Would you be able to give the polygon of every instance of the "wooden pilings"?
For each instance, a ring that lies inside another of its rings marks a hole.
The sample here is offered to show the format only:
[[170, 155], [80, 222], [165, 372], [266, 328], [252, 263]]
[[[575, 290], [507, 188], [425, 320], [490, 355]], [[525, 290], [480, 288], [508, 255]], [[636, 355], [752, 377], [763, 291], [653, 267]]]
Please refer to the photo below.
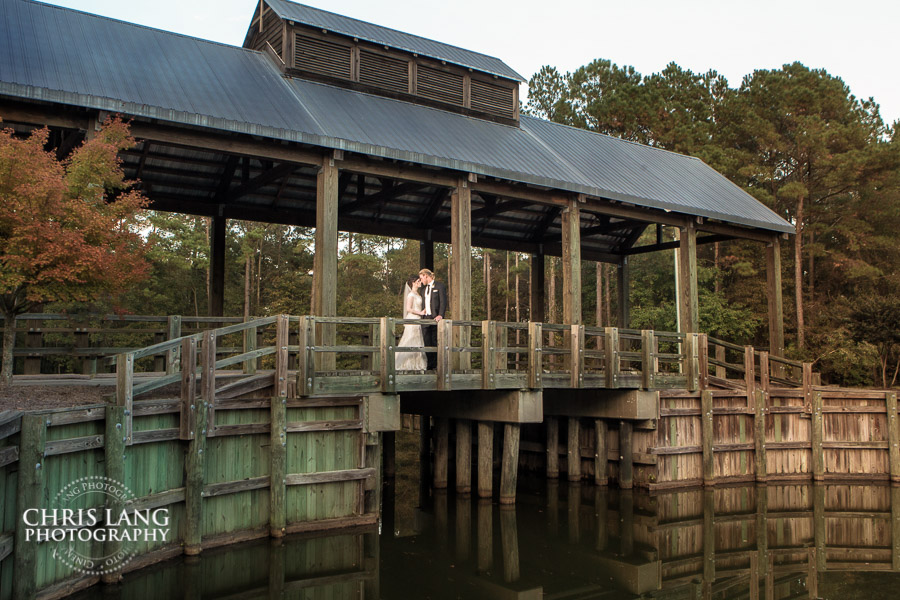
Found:
[[478, 422], [477, 426], [478, 436], [478, 458], [477, 493], [480, 498], [492, 498], [493, 464], [493, 439], [494, 431], [492, 422]]
[[580, 481], [582, 477], [580, 443], [580, 434], [581, 430], [579, 418], [571, 417], [568, 422], [568, 449], [567, 453], [568, 463], [568, 481]]
[[471, 451], [472, 447], [471, 426], [471, 421], [463, 419], [459, 419], [456, 423], [456, 492], [462, 494], [469, 494], [471, 491], [471, 468], [472, 460]]
[[546, 475], [548, 479], [554, 479], [558, 478], [559, 472], [559, 454], [558, 439], [559, 431], [557, 418], [552, 416], [545, 417], [546, 439]]
[[434, 421], [434, 452], [433, 485], [435, 489], [446, 489], [448, 481], [449, 455], [449, 420], [446, 418], [436, 418]]
[[517, 481], [520, 441], [520, 425], [517, 423], [507, 423], [504, 427], [503, 452], [501, 468], [500, 499], [500, 504], [511, 504], [515, 502]]

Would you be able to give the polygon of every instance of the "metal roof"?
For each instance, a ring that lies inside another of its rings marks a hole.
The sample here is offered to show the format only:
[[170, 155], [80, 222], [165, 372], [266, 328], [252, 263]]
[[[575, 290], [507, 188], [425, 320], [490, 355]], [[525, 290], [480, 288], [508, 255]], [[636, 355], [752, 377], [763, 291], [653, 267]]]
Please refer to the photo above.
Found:
[[698, 159], [524, 116], [519, 128], [432, 108], [299, 79], [285, 78], [265, 54], [25, 0], [0, 0], [0, 95], [117, 112], [129, 115], [345, 150], [528, 183], [779, 232], [794, 232], [789, 223]]
[[284, 0], [265, 0], [268, 5], [283, 19], [345, 35], [385, 46], [410, 52], [517, 81], [526, 81], [523, 77], [498, 58], [475, 52], [447, 44], [330, 12], [316, 8]]

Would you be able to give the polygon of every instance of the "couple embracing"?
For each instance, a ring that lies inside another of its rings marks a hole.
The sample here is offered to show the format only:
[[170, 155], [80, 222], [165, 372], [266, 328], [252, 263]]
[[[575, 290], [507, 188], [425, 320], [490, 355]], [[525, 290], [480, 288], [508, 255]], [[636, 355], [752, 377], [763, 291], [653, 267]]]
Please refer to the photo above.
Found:
[[[442, 282], [435, 281], [433, 272], [428, 269], [422, 269], [417, 276], [410, 277], [404, 287], [404, 319], [432, 319], [436, 321], [443, 319], [448, 307], [446, 286]], [[405, 326], [398, 347], [433, 347], [437, 345], [437, 333], [435, 325], [421, 325], [409, 324]], [[418, 371], [436, 369], [436, 352], [398, 352], [395, 358], [395, 368], [399, 371]]]

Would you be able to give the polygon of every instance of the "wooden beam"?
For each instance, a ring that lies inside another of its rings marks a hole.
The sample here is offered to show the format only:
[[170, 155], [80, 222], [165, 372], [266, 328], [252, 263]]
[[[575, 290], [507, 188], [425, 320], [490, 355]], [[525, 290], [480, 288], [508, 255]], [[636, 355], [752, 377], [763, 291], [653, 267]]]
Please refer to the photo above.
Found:
[[316, 225], [312, 309], [312, 316], [336, 316], [336, 289], [338, 242], [338, 197], [337, 193], [338, 171], [334, 160], [326, 160], [317, 176]]
[[439, 188], [434, 192], [426, 210], [423, 214], [418, 226], [430, 229], [434, 229], [431, 225], [442, 206], [449, 192], [447, 189]]
[[452, 318], [456, 320], [469, 320], [471, 316], [471, 260], [472, 250], [471, 227], [471, 189], [468, 182], [465, 178], [460, 178], [451, 196], [451, 258], [450, 307]]
[[345, 204], [340, 207], [341, 214], [349, 214], [362, 208], [369, 208], [398, 197], [410, 192], [422, 189], [424, 187], [421, 183], [407, 182], [397, 185], [391, 183], [378, 192], [365, 196], [364, 197]]
[[781, 271], [781, 258], [780, 241], [778, 237], [773, 237], [766, 248], [767, 266], [767, 287], [769, 342], [769, 352], [774, 355], [783, 356], [785, 351], [782, 284]]
[[[506, 212], [527, 206], [527, 203], [519, 200], [509, 200], [511, 201], [500, 202], [488, 205], [482, 208], [473, 211], [471, 216], [473, 223], [477, 220], [485, 219]], [[450, 219], [445, 218], [434, 222], [433, 229], [439, 229], [444, 228], [450, 224]]]
[[[630, 255], [640, 254], [678, 248], [680, 244], [679, 240], [670, 242], [663, 242], [650, 245], [646, 245], [628, 248], [627, 250], [623, 250], [621, 254]], [[717, 235], [706, 235], [708, 236], [698, 237], [696, 242], [698, 246], [706, 244], [727, 241], [735, 239], [735, 236]]]
[[626, 256], [617, 267], [617, 293], [618, 297], [617, 318], [618, 327], [625, 329], [630, 328], [630, 264]]
[[231, 202], [246, 195], [250, 194], [271, 183], [280, 179], [287, 177], [301, 166], [295, 163], [284, 162], [259, 174], [236, 188], [227, 195], [227, 201]]
[[431, 240], [422, 240], [420, 243], [420, 253], [419, 268], [422, 269], [426, 268], [430, 270], [434, 271], [434, 242]]
[[543, 218], [538, 224], [531, 237], [534, 242], [542, 242], [547, 231], [562, 211], [562, 208], [558, 206], [553, 206], [548, 209]]
[[697, 249], [696, 245], [697, 235], [696, 228], [691, 223], [680, 229], [680, 240], [677, 275], [679, 279], [679, 291], [677, 300], [679, 304], [679, 331], [683, 333], [697, 333], [699, 328], [698, 315]]
[[567, 324], [582, 324], [581, 277], [580, 211], [576, 200], [571, 199], [567, 208], [562, 213], [563, 292], [563, 321]]
[[545, 261], [543, 253], [536, 253], [531, 255], [530, 274], [530, 304], [529, 321], [544, 322], [545, 284]]
[[208, 312], [209, 316], [224, 316], [225, 255], [227, 219], [222, 215], [214, 215], [212, 219], [210, 241], [210, 279]]

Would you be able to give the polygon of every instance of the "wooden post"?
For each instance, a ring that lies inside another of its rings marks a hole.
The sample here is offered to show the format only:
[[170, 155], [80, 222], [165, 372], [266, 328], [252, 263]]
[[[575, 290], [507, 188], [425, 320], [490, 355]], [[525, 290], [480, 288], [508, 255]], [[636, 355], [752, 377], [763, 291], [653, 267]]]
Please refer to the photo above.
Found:
[[900, 487], [894, 486], [891, 489], [891, 536], [892, 558], [892, 570], [896, 571], [900, 570]]
[[420, 259], [419, 263], [420, 269], [428, 269], [434, 272], [434, 241], [430, 239], [420, 241], [419, 249], [420, 251]]
[[[182, 317], [179, 315], [171, 315], [167, 317], [167, 340], [171, 341], [181, 337]], [[172, 375], [180, 370], [180, 348], [176, 347], [167, 351], [166, 356], [166, 375]]]
[[[247, 328], [243, 332], [243, 352], [245, 353], [255, 351], [257, 348], [257, 326]], [[257, 371], [257, 358], [251, 358], [244, 361], [242, 365], [244, 374], [251, 375], [255, 374]]]
[[[26, 510], [42, 508], [42, 504], [45, 474], [44, 456], [47, 434], [47, 419], [43, 416], [25, 412], [22, 417], [19, 441], [18, 478], [16, 494], [16, 515], [23, 515]], [[14, 598], [33, 598], [35, 594], [38, 570], [36, 557], [38, 544], [33, 540], [26, 540], [26, 528], [23, 523], [17, 522], [15, 528], [13, 571], [14, 575], [12, 589]]]
[[515, 508], [511, 506], [501, 506], [500, 513], [501, 547], [503, 559], [503, 577], [505, 582], [513, 583], [519, 580], [520, 573], [518, 539]]
[[749, 600], [759, 600], [759, 554], [751, 550], [750, 553], [750, 591]]
[[[212, 217], [210, 241], [210, 257], [209, 298], [208, 311], [210, 316], [224, 316], [225, 255], [227, 220], [221, 213]], [[223, 207], [219, 206], [220, 212]]]
[[583, 381], [585, 336], [584, 325], [571, 324], [570, 347], [570, 386], [573, 388], [581, 388]]
[[655, 374], [658, 372], [658, 360], [654, 342], [655, 338], [655, 333], [651, 330], [642, 330], [641, 335], [641, 349], [642, 359], [641, 384], [643, 389], [652, 389], [654, 385]]
[[517, 473], [519, 456], [520, 426], [518, 423], [507, 423], [504, 430], [503, 451], [501, 470], [500, 501], [501, 504], [514, 504], [516, 497]]
[[606, 387], [612, 389], [618, 388], [618, 382], [620, 370], [619, 349], [619, 336], [618, 329], [613, 327], [607, 327], [605, 330], [605, 339]]
[[[715, 360], [721, 363], [725, 361], [725, 350], [724, 346], [716, 345], [715, 348]], [[720, 365], [716, 365], [715, 377], [722, 379], [725, 379], [727, 376], [726, 368]]]
[[623, 489], [631, 489], [633, 486], [633, 425], [630, 421], [620, 421], [619, 440], [619, 487]]
[[709, 373], [708, 350], [708, 336], [705, 332], [697, 335], [699, 387], [702, 391], [709, 387]]
[[[316, 223], [312, 297], [312, 314], [316, 316], [336, 317], [337, 277], [338, 233], [339, 172], [333, 158], [325, 157], [316, 179]], [[333, 346], [336, 338], [334, 324], [323, 324], [316, 329], [316, 346]], [[334, 353], [323, 353], [318, 356], [317, 364], [321, 370], [334, 370]]]
[[715, 532], [715, 505], [714, 490], [707, 488], [704, 492], [703, 535], [703, 578], [705, 586], [711, 586], [712, 582], [716, 579], [715, 548], [716, 537]]
[[529, 321], [542, 323], [545, 319], [544, 305], [545, 303], [545, 259], [543, 253], [531, 254], [530, 275], [530, 298]]
[[571, 482], [580, 481], [582, 477], [581, 459], [580, 452], [580, 420], [576, 417], [570, 417], [568, 421], [568, 429], [567, 464], [568, 480]]
[[478, 422], [477, 428], [478, 434], [478, 461], [477, 490], [479, 498], [492, 498], [493, 456], [493, 422], [487, 421]]
[[618, 302], [617, 313], [617, 324], [619, 328], [626, 329], [630, 328], [630, 269], [629, 260], [626, 255], [617, 266], [617, 298]]
[[195, 337], [185, 337], [181, 344], [181, 369], [180, 418], [179, 423], [180, 427], [179, 440], [189, 440], [193, 438], [195, 427], [195, 421], [197, 413], [196, 394], [196, 378], [197, 344]]
[[445, 489], [448, 483], [449, 441], [449, 423], [448, 418], [435, 418], [434, 471], [434, 482], [433, 487], [436, 489]]
[[[215, 389], [215, 365], [217, 353], [217, 338], [214, 330], [207, 330], [203, 336], [203, 347], [201, 351], [201, 376], [200, 387], [202, 400], [206, 408], [207, 418], [206, 437], [212, 437], [216, 435], [216, 421], [215, 412], [216, 408]], [[276, 390], [278, 383], [276, 378]]]
[[599, 486], [604, 486], [608, 485], [608, 451], [607, 432], [608, 428], [606, 422], [601, 419], [595, 419], [595, 484]]
[[546, 475], [548, 479], [557, 479], [559, 472], [559, 451], [558, 438], [559, 430], [557, 418], [552, 416], [545, 416], [546, 438]]
[[761, 482], [767, 480], [766, 436], [766, 421], [768, 392], [763, 389], [757, 389], [755, 393], [755, 401], [754, 424], [755, 434], [754, 438], [755, 444], [755, 476], [757, 481]]
[[383, 393], [394, 393], [396, 389], [395, 352], [394, 346], [396, 342], [394, 331], [394, 319], [387, 317], [380, 318], [380, 333], [379, 337], [380, 341], [381, 387]]
[[[472, 255], [471, 234], [471, 189], [466, 178], [460, 178], [456, 187], [451, 194], [451, 255], [450, 310], [452, 319], [466, 321], [471, 319], [471, 259]], [[455, 332], [454, 340], [457, 346], [469, 347], [469, 327], [459, 327]], [[468, 352], [458, 354], [459, 369], [468, 369], [471, 356]]]
[[[75, 334], [75, 347], [81, 350], [86, 350], [90, 348], [90, 336], [87, 330], [87, 326], [80, 328], [76, 327]], [[95, 376], [97, 367], [97, 360], [96, 356], [82, 355], [82, 374]], [[163, 357], [154, 357], [154, 370], [163, 371]]]
[[[43, 344], [42, 320], [26, 320], [24, 322], [28, 330], [25, 336], [25, 349], [31, 349], [41, 348]], [[28, 355], [24, 358], [24, 374], [29, 375], [36, 375], [41, 373], [42, 358], [40, 354]]]
[[[767, 287], [769, 330], [769, 353], [779, 356], [785, 356], [783, 305], [781, 271], [781, 261], [780, 242], [778, 236], [773, 236], [772, 240], [767, 245]], [[776, 371], [776, 376], [781, 377], [782, 366], [778, 363], [775, 367]]]
[[[202, 373], [201, 386], [203, 393], [200, 401], [196, 402], [193, 430], [185, 458], [185, 500], [184, 551], [188, 556], [200, 554], [203, 522], [203, 496], [205, 452], [207, 430], [209, 387], [214, 387], [215, 335], [214, 331], [206, 331], [204, 336], [201, 352], [201, 363]], [[212, 421], [209, 426], [215, 426]]]
[[471, 451], [472, 447], [471, 426], [471, 421], [464, 419], [458, 419], [456, 422], [456, 491], [460, 494], [469, 494], [471, 491], [471, 466], [472, 460]]
[[528, 374], [529, 388], [536, 389], [541, 389], [543, 385], [542, 382], [543, 362], [542, 357], [542, 324], [538, 322], [529, 322], [529, 333]]
[[715, 463], [713, 449], [713, 440], [714, 436], [713, 427], [714, 422], [713, 407], [713, 391], [705, 390], [701, 392], [701, 411], [702, 415], [701, 430], [703, 461], [703, 475], [704, 485], [713, 485], [715, 478]]
[[[125, 426], [126, 418], [124, 406], [106, 406], [104, 441], [104, 463], [105, 476], [109, 481], [124, 485], [125, 477], [125, 451], [126, 445]], [[120, 552], [123, 546], [123, 542], [115, 536], [111, 536], [103, 544], [103, 552], [105, 556], [113, 556]], [[115, 495], [107, 495], [105, 509], [110, 510], [112, 515], [119, 515], [125, 506], [124, 499]], [[121, 571], [105, 572], [101, 575], [101, 580], [105, 583], [115, 583], [121, 579]]]
[[692, 221], [680, 228], [680, 233], [677, 276], [679, 280], [679, 292], [677, 300], [679, 305], [679, 331], [683, 333], [697, 333], [699, 328], [698, 319], [697, 249], [696, 244], [697, 232]]
[[497, 322], [493, 321], [482, 321], [482, 389], [495, 389], [496, 359]]
[[813, 498], [814, 540], [816, 552], [816, 562], [818, 570], [822, 571], [826, 570], [826, 538], [827, 528], [825, 512], [825, 486], [821, 484], [813, 484]]
[[684, 347], [684, 370], [687, 380], [687, 388], [691, 391], [697, 391], [700, 386], [699, 382], [700, 378], [699, 373], [699, 342], [697, 333], [690, 333], [686, 335]]
[[805, 410], [807, 414], [812, 414], [812, 406], [813, 402], [812, 389], [812, 364], [804, 362], [802, 365], [802, 387], [804, 398]]
[[134, 353], [126, 353], [117, 355], [116, 386], [116, 405], [124, 408], [125, 420], [124, 426], [125, 430], [126, 444], [130, 446], [132, 442], [133, 404], [133, 385]]
[[824, 479], [825, 473], [824, 448], [823, 449], [824, 431], [823, 398], [821, 391], [815, 391], [813, 394], [813, 403], [811, 427], [811, 445], [812, 457], [813, 479], [819, 481]]
[[297, 390], [298, 395], [303, 396], [308, 396], [312, 394], [314, 390], [315, 378], [315, 360], [313, 348], [315, 344], [314, 337], [315, 324], [314, 317], [301, 316], [299, 321], [298, 334], [298, 340], [299, 348], [298, 357]]
[[396, 432], [392, 431], [387, 431], [382, 433], [383, 477], [393, 479], [396, 475]]
[[582, 324], [581, 281], [580, 220], [580, 211], [577, 200], [573, 198], [568, 200], [568, 207], [561, 212], [562, 236], [563, 299], [563, 323], [568, 324]]
[[275, 395], [270, 402], [270, 457], [269, 530], [271, 537], [284, 537], [286, 525], [286, 472], [287, 412], [286, 401], [288, 384], [287, 380], [288, 368], [288, 349], [289, 317], [285, 315], [279, 315], [276, 322], [275, 359]]
[[759, 384], [760, 388], [767, 392], [768, 392], [770, 385], [770, 368], [769, 353], [765, 351], [760, 351], [759, 362]]
[[436, 356], [437, 364], [436, 373], [438, 390], [448, 391], [452, 389], [452, 354], [451, 350], [452, 346], [452, 334], [453, 330], [452, 321], [448, 319], [443, 319], [437, 323], [437, 349]]
[[817, 557], [817, 552], [816, 547], [812, 546], [807, 548], [808, 564], [807, 587], [808, 597], [812, 600], [816, 600], [818, 597], [818, 580]]
[[900, 482], [900, 420], [898, 417], [897, 392], [886, 392], [887, 419], [889, 452], [889, 464], [891, 481], [895, 482]]

